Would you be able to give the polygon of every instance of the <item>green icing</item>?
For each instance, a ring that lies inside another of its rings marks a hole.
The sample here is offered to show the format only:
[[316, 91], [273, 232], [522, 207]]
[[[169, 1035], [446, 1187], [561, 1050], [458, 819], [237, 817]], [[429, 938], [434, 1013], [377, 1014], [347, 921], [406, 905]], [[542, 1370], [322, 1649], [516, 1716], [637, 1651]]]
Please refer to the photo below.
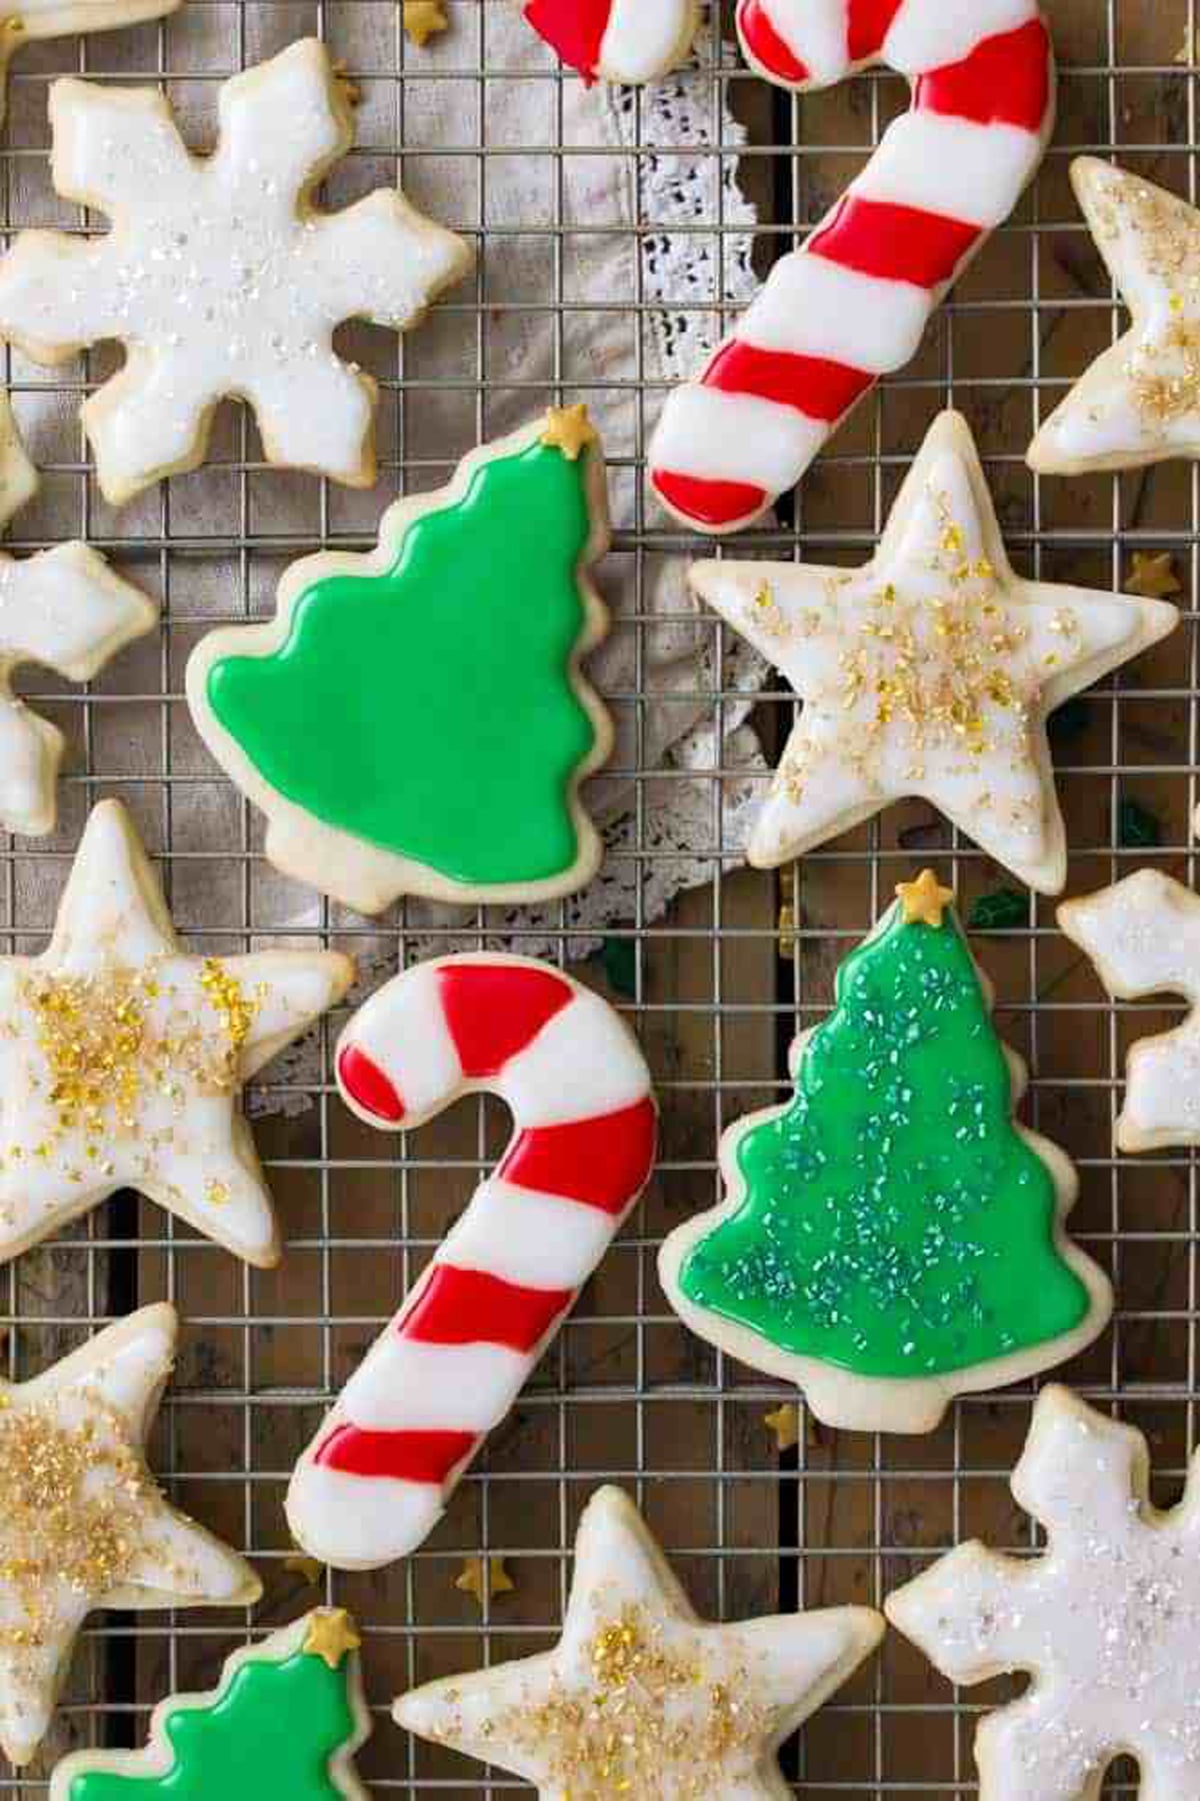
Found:
[[377, 847], [403, 855], [465, 885], [495, 885], [546, 880], [569, 870], [578, 856], [578, 836], [568, 803], [573, 779], [595, 745], [595, 728], [568, 680], [569, 663], [586, 621], [577, 572], [591, 531], [584, 463], [537, 444], [517, 455], [484, 462], [460, 503], [429, 513], [407, 529], [395, 565], [375, 577], [340, 575], [316, 582], [297, 600], [287, 641], [268, 658], [225, 657], [208, 672], [210, 709], [272, 788], [319, 819]]
[[847, 959], [838, 973], [836, 1010], [810, 1038], [800, 1061], [795, 1099], [778, 1117], [746, 1131], [737, 1161], [747, 1190], [737, 1211], [695, 1244], [680, 1273], [682, 1292], [693, 1304], [754, 1330], [775, 1346], [869, 1377], [921, 1377], [954, 1371], [1044, 1343], [1079, 1325], [1090, 1307], [1087, 1290], [1054, 1246], [1056, 1189], [1049, 1169], [1012, 1126], [1010, 1075], [966, 945], [956, 924], [906, 923], [898, 905], [883, 928]]
[[341, 1801], [345, 1789], [335, 1785], [329, 1774], [329, 1759], [355, 1734], [356, 1722], [347, 1691], [348, 1660], [334, 1671], [318, 1656], [297, 1652], [282, 1662], [254, 1661], [242, 1663], [230, 1684], [210, 1708], [182, 1708], [168, 1715], [165, 1732], [174, 1753], [173, 1767], [163, 1776], [127, 1776], [96, 1769], [80, 1773], [70, 1782], [69, 1801], [227, 1801]]

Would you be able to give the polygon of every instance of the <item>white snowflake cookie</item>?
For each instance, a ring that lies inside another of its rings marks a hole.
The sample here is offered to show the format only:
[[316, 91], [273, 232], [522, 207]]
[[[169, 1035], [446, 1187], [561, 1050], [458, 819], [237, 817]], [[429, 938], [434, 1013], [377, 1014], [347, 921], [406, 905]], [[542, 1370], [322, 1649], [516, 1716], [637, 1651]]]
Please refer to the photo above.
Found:
[[777, 867], [863, 822], [900, 797], [916, 796], [931, 802], [990, 856], [1039, 892], [1060, 893], [1067, 875], [1065, 830], [1056, 795], [1045, 720], [1055, 708], [1175, 629], [1179, 614], [1167, 603], [1021, 579], [1012, 571], [970, 429], [958, 414], [945, 413], [935, 422], [900, 491], [874, 560], [857, 571], [761, 561], [715, 561], [696, 564], [689, 577], [694, 590], [782, 672], [805, 704], [752, 835], [748, 860], [757, 867]]
[[0, 22], [0, 124], [4, 118], [7, 101], [6, 76], [9, 59], [27, 43], [72, 34], [115, 29], [161, 18], [177, 10], [182, 0], [21, 0]]
[[[75, 681], [91, 680], [124, 645], [152, 630], [158, 619], [158, 607], [136, 587], [116, 575], [100, 554], [79, 542], [69, 542], [20, 561], [0, 552], [0, 830], [40, 836], [53, 830], [56, 820], [56, 783], [64, 742], [61, 732], [20, 700], [12, 690], [12, 673], [23, 664], [37, 663]], [[20, 442], [7, 397], [0, 392], [0, 532], [35, 492], [38, 477]]]
[[1200, 920], [1200, 897], [1158, 869], [1144, 869], [1093, 895], [1062, 904], [1056, 917], [1063, 933], [1089, 955], [1106, 989], [1114, 998], [1130, 1000], [1167, 992], [1186, 996], [1192, 1007], [1186, 1019], [1173, 1030], [1135, 1043], [1127, 1056], [1125, 1101], [1114, 1130], [1118, 1149], [1133, 1153], [1200, 1142]]
[[726, 1625], [702, 1624], [631, 1501], [616, 1487], [599, 1489], [583, 1512], [576, 1543], [574, 1579], [562, 1638], [549, 1653], [437, 1681], [401, 1697], [394, 1708], [396, 1721], [419, 1735], [511, 1772], [534, 1784], [544, 1801], [612, 1794], [634, 1801], [785, 1801], [791, 1793], [777, 1766], [777, 1749], [861, 1664], [882, 1638], [883, 1619], [869, 1608], [845, 1606]]
[[102, 490], [112, 504], [121, 504], [161, 477], [203, 463], [214, 408], [225, 395], [244, 397], [254, 411], [269, 462], [319, 473], [355, 487], [374, 483], [374, 381], [334, 352], [331, 333], [343, 320], [360, 316], [401, 332], [414, 323], [442, 290], [465, 274], [472, 257], [465, 240], [426, 219], [395, 189], [380, 189], [335, 215], [316, 207], [314, 189], [353, 143], [351, 106], [322, 43], [308, 38], [225, 83], [219, 97], [220, 140], [210, 158], [189, 154], [163, 96], [154, 89], [119, 90], [74, 79], [57, 80], [50, 94], [53, 180], [61, 195], [108, 214], [113, 230], [95, 239], [42, 230], [24, 231], [0, 266], [0, 331], [40, 364], [59, 364], [97, 341], [116, 339], [126, 346], [127, 362], [82, 408]]
[[280, 1258], [277, 1221], [248, 1128], [236, 1105], [242, 1084], [343, 996], [354, 974], [348, 957], [320, 951], [267, 951], [232, 957], [188, 955], [177, 940], [157, 878], [121, 803], [106, 800], [90, 815], [47, 949], [40, 957], [0, 957], [0, 1247], [2, 1264], [125, 1187], [134, 1187], [249, 1263], [270, 1267]]
[[1200, 1459], [1194, 1461], [1185, 1498], [1175, 1510], [1161, 1514], [1150, 1505], [1148, 1448], [1140, 1432], [1091, 1410], [1067, 1389], [1051, 1385], [1038, 1398], [1027, 1444], [1012, 1477], [1012, 1494], [1045, 1529], [1050, 1543], [1044, 1555], [1020, 1559], [991, 1552], [978, 1542], [963, 1544], [887, 1599], [886, 1615], [953, 1683], [973, 1685], [1007, 1672], [1028, 1671], [1034, 1683], [1018, 1700], [983, 1718], [975, 1743], [982, 1801], [1097, 1801], [1107, 1766], [1123, 1753], [1139, 1761], [1142, 1801], [1193, 1801], [1200, 1792], [1200, 1566], [1196, 1553], [1200, 1511]]
[[1131, 314], [1131, 329], [1100, 355], [1039, 430], [1027, 454], [1030, 467], [1043, 473], [1070, 475], [1143, 466], [1176, 457], [1200, 458], [1200, 212], [1177, 196], [1119, 168], [1090, 156], [1072, 163], [1071, 180], [1098, 249]]
[[0, 1381], [0, 1747], [18, 1767], [30, 1761], [50, 1724], [54, 1705], [68, 1671], [73, 1643], [88, 1614], [98, 1608], [142, 1609], [253, 1605], [262, 1587], [246, 1561], [168, 1504], [146, 1466], [145, 1444], [173, 1364], [178, 1319], [171, 1305], [150, 1305], [95, 1335], [83, 1347], [31, 1381], [18, 1385]]

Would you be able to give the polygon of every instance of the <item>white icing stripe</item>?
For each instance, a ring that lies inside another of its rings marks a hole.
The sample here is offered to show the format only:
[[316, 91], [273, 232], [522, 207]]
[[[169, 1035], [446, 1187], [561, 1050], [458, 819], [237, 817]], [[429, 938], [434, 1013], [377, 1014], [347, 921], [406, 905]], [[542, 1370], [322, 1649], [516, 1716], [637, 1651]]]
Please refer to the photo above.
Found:
[[444, 1498], [440, 1485], [363, 1477], [303, 1461], [294, 1473], [286, 1501], [286, 1515], [293, 1538], [321, 1560], [338, 1568], [371, 1567], [406, 1554], [428, 1536], [444, 1511]]
[[881, 57], [891, 68], [910, 75], [950, 65], [966, 58], [984, 39], [1009, 31], [1038, 16], [1037, 0], [971, 0], [968, 5], [947, 4], [947, 0], [905, 0], [885, 39]]
[[915, 207], [990, 229], [1007, 218], [1041, 157], [1040, 139], [1016, 126], [985, 125], [928, 112], [912, 112], [892, 123], [864, 173], [850, 187], [860, 197]]
[[810, 72], [813, 87], [829, 84], [842, 78], [850, 69], [847, 44], [847, 0], [774, 0], [768, 9], [772, 26], [779, 37]]
[[443, 1010], [436, 963], [413, 967], [401, 981], [389, 985], [363, 1007], [342, 1042], [359, 1046], [392, 1082], [408, 1114], [418, 1116], [442, 1105], [457, 1091], [462, 1081], [461, 1065]]
[[687, 26], [690, 8], [687, 0], [613, 0], [608, 24], [602, 39], [597, 69], [606, 80], [641, 84], [652, 79], [673, 63]]
[[392, 1332], [382, 1337], [344, 1389], [339, 1409], [346, 1419], [367, 1430], [450, 1430], [485, 1433], [503, 1417], [528, 1375], [529, 1358], [504, 1346], [485, 1344], [451, 1345], [418, 1343]]
[[482, 1270], [516, 1284], [535, 1288], [576, 1290], [585, 1282], [602, 1255], [619, 1221], [595, 1207], [511, 1185], [494, 1177], [478, 1186], [470, 1208], [446, 1240], [439, 1258], [462, 1268]]
[[798, 251], [777, 263], [770, 280], [744, 315], [736, 335], [742, 341], [767, 349], [826, 358], [875, 374], [886, 373], [910, 359], [918, 347], [930, 315], [929, 293], [918, 286], [869, 276], [824, 258]]
[[665, 409], [652, 448], [653, 468], [681, 472], [701, 480], [746, 482], [774, 496], [789, 487], [828, 438], [829, 427], [786, 406], [755, 396], [724, 392], [694, 383], [674, 390]]
[[495, 1087], [512, 1108], [517, 1124], [526, 1128], [552, 1125], [608, 1114], [642, 1099], [648, 1091], [648, 1076], [639, 1048], [606, 1001], [580, 988], [571, 1004], [552, 1018], [528, 1047], [506, 1065]]

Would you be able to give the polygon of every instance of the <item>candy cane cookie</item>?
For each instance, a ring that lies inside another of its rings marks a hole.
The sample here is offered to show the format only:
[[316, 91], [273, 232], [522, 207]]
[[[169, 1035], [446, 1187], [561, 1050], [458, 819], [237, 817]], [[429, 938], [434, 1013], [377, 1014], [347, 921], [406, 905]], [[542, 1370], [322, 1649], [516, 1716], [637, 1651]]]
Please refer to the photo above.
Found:
[[800, 248], [777, 262], [763, 290], [699, 377], [669, 396], [650, 451], [651, 486], [671, 513], [697, 530], [719, 535], [748, 525], [798, 481], [846, 414], [879, 379], [910, 361], [935, 308], [995, 227], [1009, 215], [1043, 157], [1054, 119], [1054, 65], [1051, 41], [1035, 0], [973, 0], [966, 6], [939, 0], [738, 0], [738, 28], [747, 59], [766, 78], [800, 92], [826, 88], [877, 62], [907, 76], [913, 85], [913, 107], [889, 127], [867, 166]]
[[641, 85], [667, 73], [681, 63], [690, 49], [699, 24], [698, 0], [526, 0], [524, 15], [531, 27], [591, 86], [596, 80]]
[[657, 1115], [647, 1065], [632, 1035], [607, 1002], [543, 963], [508, 956], [459, 955], [419, 965], [392, 980], [355, 1015], [339, 1042], [336, 1059], [338, 1087], [355, 1114], [384, 1130], [417, 1128], [466, 1093], [491, 1091], [509, 1103], [517, 1130], [495, 1171], [479, 1185], [467, 1209], [356, 1373], [295, 1467], [287, 1500], [287, 1519], [296, 1542], [326, 1563], [345, 1569], [377, 1568], [413, 1551], [429, 1533], [488, 1432], [502, 1420], [648, 1180], [654, 1159]]

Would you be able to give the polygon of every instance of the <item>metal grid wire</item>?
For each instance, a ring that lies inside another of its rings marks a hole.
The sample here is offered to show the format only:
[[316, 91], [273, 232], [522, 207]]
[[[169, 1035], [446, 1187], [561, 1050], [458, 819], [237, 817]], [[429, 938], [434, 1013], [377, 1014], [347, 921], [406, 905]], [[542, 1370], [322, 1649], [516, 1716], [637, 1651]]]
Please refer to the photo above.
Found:
[[[975, 1532], [1012, 1549], [1034, 1542], [1006, 1487], [1028, 1421], [1031, 1387], [964, 1400], [927, 1440], [827, 1433], [803, 1421], [799, 1446], [779, 1456], [761, 1418], [786, 1392], [688, 1339], [664, 1306], [652, 1260], [664, 1229], [718, 1194], [714, 1148], [725, 1124], [784, 1090], [787, 1042], [829, 1007], [835, 963], [868, 928], [896, 882], [929, 860], [957, 880], [964, 909], [1006, 880], [923, 806], [901, 807], [778, 879], [723, 867], [721, 771], [713, 771], [712, 884], [651, 923], [643, 906], [610, 939], [610, 973], [633, 948], [623, 1004], [649, 1046], [664, 1110], [664, 1160], [652, 1191], [439, 1530], [408, 1564], [365, 1578], [292, 1569], [280, 1503], [294, 1456], [494, 1154], [505, 1124], [489, 1103], [467, 1104], [410, 1139], [384, 1140], [348, 1119], [329, 1081], [329, 1021], [319, 1082], [267, 1071], [261, 1087], [306, 1109], [260, 1121], [257, 1132], [288, 1240], [280, 1271], [256, 1275], [130, 1195], [8, 1270], [4, 1292], [9, 1374], [27, 1377], [103, 1321], [166, 1294], [184, 1314], [181, 1358], [153, 1450], [174, 1497], [255, 1558], [268, 1590], [257, 1613], [94, 1618], [46, 1756], [4, 1791], [41, 1794], [53, 1755], [78, 1743], [140, 1743], [151, 1704], [170, 1689], [210, 1684], [231, 1644], [324, 1598], [353, 1608], [365, 1630], [368, 1691], [381, 1719], [360, 1766], [378, 1791], [448, 1797], [510, 1792], [522, 1786], [407, 1740], [386, 1720], [386, 1702], [415, 1680], [540, 1648], [554, 1635], [570, 1578], [568, 1550], [581, 1504], [604, 1476], [633, 1490], [702, 1609], [719, 1618], [845, 1600], [880, 1600], [934, 1551]], [[545, 60], [551, 131], [515, 148], [557, 197], [500, 227], [488, 215], [497, 148], [486, 141], [490, 24], [503, 0], [451, 0], [452, 35], [424, 57], [405, 43], [393, 0], [190, 0], [177, 18], [133, 31], [30, 49], [15, 68], [2, 176], [4, 223], [104, 228], [53, 199], [45, 166], [47, 78], [66, 69], [162, 82], [197, 142], [211, 127], [214, 82], [309, 30], [324, 35], [365, 89], [350, 187], [399, 173], [413, 196], [478, 241], [478, 271], [405, 346], [364, 330], [353, 348], [384, 386], [382, 486], [364, 498], [267, 469], [243, 414], [222, 417], [212, 467], [112, 515], [95, 493], [76, 417], [79, 395], [113, 366], [103, 353], [50, 375], [11, 359], [13, 401], [44, 474], [43, 499], [15, 525], [18, 552], [72, 533], [88, 537], [162, 594], [166, 627], [81, 695], [39, 676], [28, 685], [74, 745], [56, 837], [3, 850], [6, 946], [40, 949], [88, 805], [105, 793], [126, 798], [163, 866], [178, 925], [198, 948], [235, 951], [282, 930], [408, 960], [413, 938], [403, 909], [371, 925], [305, 899], [265, 870], [258, 822], [204, 758], [181, 701], [181, 665], [202, 629], [266, 609], [281, 564], [323, 542], [368, 545], [383, 499], [444, 480], [447, 464], [423, 449], [422, 409], [449, 392], [461, 402], [461, 450], [488, 434], [492, 329], [504, 308], [526, 308], [554, 334], [556, 384], [528, 394], [530, 412], [559, 395], [622, 411], [629, 433], [609, 445], [616, 466], [642, 466], [653, 387], [605, 382], [571, 348], [588, 323], [564, 284], [563, 167], [596, 149], [562, 142], [562, 76]], [[1121, 321], [1065, 183], [1072, 152], [1105, 152], [1195, 198], [1197, 77], [1176, 55], [1197, 26], [1195, 0], [1047, 0], [1064, 64], [1060, 129], [1036, 189], [939, 315], [915, 364], [855, 416], [762, 549], [852, 564], [869, 553], [907, 460], [940, 405], [960, 405], [976, 426], [1017, 565], [1049, 577], [1117, 586], [1135, 550], [1174, 551], [1189, 607], [1200, 558], [1200, 485], [1189, 467], [1070, 484], [1034, 480], [1022, 458], [1037, 421]], [[1073, 1152], [1083, 1176], [1076, 1234], [1113, 1273], [1120, 1305], [1114, 1328], [1069, 1373], [1087, 1395], [1119, 1408], [1151, 1434], [1162, 1500], [1177, 1492], [1195, 1432], [1198, 1222], [1194, 1158], [1178, 1153], [1132, 1162], [1111, 1153], [1125, 1044], [1157, 1024], [1154, 1008], [1111, 1007], [1039, 902], [1026, 923], [976, 943], [997, 988], [999, 1028], [1032, 1062], [1028, 1119]], [[1151, 859], [1192, 881], [1197, 729], [1194, 613], [1179, 634], [1070, 712], [1055, 741], [1077, 893]], [[797, 1794], [869, 1796], [970, 1793], [973, 1721], [1004, 1686], [957, 1696], [892, 1634], [883, 1653], [810, 1726], [786, 1763]], [[815, 220], [905, 98], [882, 74], [799, 104], [713, 66], [713, 121], [724, 81], [752, 134], [740, 178], [760, 203], [763, 262]], [[555, 291], [500, 300], [506, 236], [539, 235], [555, 246]], [[464, 1554], [507, 1554], [517, 1590], [479, 1611], [453, 1584]], [[617, 552], [636, 561], [696, 547], [641, 499]], [[475, 132], [414, 142], [407, 117], [459, 106], [466, 84]], [[453, 161], [472, 172], [477, 209], [453, 218], [437, 202], [438, 177]], [[646, 612], [622, 622], [637, 638], [638, 688], [609, 699], [643, 725]], [[634, 857], [647, 873], [654, 858], [639, 756]], [[776, 746], [793, 716], [789, 695], [765, 696], [759, 724]], [[1130, 802], [1161, 825], [1158, 847], [1128, 845]], [[480, 945], [522, 947], [480, 912], [466, 920]], [[650, 305], [641, 291], [611, 300], [644, 333]], [[792, 906], [792, 934], [779, 946], [781, 904]], [[695, 228], [724, 239], [721, 211]]]

